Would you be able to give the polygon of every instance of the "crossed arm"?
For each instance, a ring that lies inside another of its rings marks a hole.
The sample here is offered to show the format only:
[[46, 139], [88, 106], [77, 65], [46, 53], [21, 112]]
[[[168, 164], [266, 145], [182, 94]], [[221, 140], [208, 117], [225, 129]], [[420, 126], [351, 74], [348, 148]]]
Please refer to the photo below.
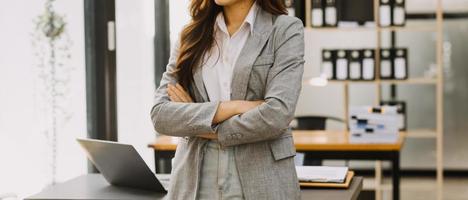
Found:
[[155, 94], [155, 104], [151, 111], [151, 117], [156, 131], [162, 134], [181, 137], [190, 136], [204, 137], [208, 132], [210, 137], [217, 137], [219, 143], [223, 146], [231, 146], [269, 140], [279, 137], [287, 131], [289, 123], [293, 118], [302, 83], [304, 47], [303, 26], [300, 20], [295, 19], [279, 27], [273, 40], [275, 48], [274, 53], [275, 61], [269, 69], [267, 76], [263, 102], [249, 101], [233, 101], [219, 102], [215, 101], [205, 102], [193, 102], [189, 95], [185, 94], [177, 84], [177, 78], [175, 72], [178, 49], [177, 44], [172, 53], [166, 71], [163, 75], [160, 85]]
[[[212, 121], [212, 125], [215, 125], [224, 121], [236, 115], [244, 113], [253, 108], [261, 104], [264, 101], [242, 101], [239, 100], [235, 101], [226, 101], [220, 102], [217, 109]], [[185, 91], [181, 85], [177, 83], [178, 84], [172, 85], [174, 84], [168, 84], [167, 91], [169, 97], [172, 102], [194, 103], [189, 94]], [[195, 136], [200, 137], [207, 139], [217, 139], [217, 134], [210, 132], [208, 133], [203, 133]]]

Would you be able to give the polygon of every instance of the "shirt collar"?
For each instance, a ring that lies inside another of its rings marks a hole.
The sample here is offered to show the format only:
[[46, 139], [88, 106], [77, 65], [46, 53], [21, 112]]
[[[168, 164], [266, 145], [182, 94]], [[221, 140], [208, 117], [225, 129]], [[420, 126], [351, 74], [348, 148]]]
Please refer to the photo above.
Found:
[[[252, 35], [253, 32], [255, 19], [258, 11], [258, 7], [256, 4], [256, 2], [254, 2], [245, 18], [243, 23], [240, 28], [241, 28], [247, 24], [249, 25], [249, 28]], [[217, 27], [222, 31], [227, 34], [228, 34], [228, 32], [224, 17], [223, 13], [221, 12], [220, 12], [217, 17], [216, 20]]]

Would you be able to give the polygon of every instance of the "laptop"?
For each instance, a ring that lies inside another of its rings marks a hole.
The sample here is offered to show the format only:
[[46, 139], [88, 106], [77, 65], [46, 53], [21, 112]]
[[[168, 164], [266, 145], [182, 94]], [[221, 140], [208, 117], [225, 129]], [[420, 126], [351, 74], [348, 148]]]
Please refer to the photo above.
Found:
[[111, 185], [129, 187], [160, 192], [167, 193], [167, 189], [168, 179], [161, 183], [154, 173], [150, 169], [132, 145], [108, 141], [91, 139], [77, 139], [78, 143], [83, 147], [86, 152], [89, 159]]

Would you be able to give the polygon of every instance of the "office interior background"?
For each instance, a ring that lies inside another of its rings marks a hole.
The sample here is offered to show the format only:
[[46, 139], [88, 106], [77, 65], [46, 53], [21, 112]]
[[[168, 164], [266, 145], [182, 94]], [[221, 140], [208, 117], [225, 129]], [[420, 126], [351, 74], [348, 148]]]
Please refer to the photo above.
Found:
[[[87, 92], [85, 16], [87, 12], [84, 0], [67, 1], [63, 0], [48, 1], [18, 0], [12, 1], [0, 0], [0, 200], [3, 195], [12, 199], [19, 199], [37, 192], [55, 182], [60, 182], [89, 172], [86, 156], [74, 139], [87, 137], [90, 123], [88, 117]], [[115, 27], [116, 77], [116, 118], [118, 141], [134, 145], [147, 164], [154, 170], [153, 152], [146, 146], [156, 137], [149, 114], [153, 101], [158, 65], [155, 49], [156, 27], [159, 13], [155, 11], [155, 0], [115, 0], [115, 24], [106, 24]], [[443, 91], [443, 167], [446, 172], [444, 194], [445, 199], [468, 199], [468, 123], [468, 89], [468, 56], [468, 0], [443, 0]], [[382, 100], [394, 98], [407, 102], [407, 130], [421, 130], [407, 139], [401, 154], [401, 167], [405, 176], [402, 182], [402, 199], [411, 199], [415, 193], [421, 199], [433, 199], [436, 185], [435, 173], [436, 165], [436, 136], [431, 130], [436, 129], [436, 91], [431, 84], [388, 84], [382, 86], [381, 96]], [[345, 111], [344, 106], [343, 85], [331, 83], [325, 85], [309, 84], [308, 80], [321, 75], [322, 49], [357, 48], [372, 48], [376, 46], [377, 36], [374, 31], [362, 30], [355, 31], [350, 28], [342, 31], [321, 31], [305, 30], [305, 61], [304, 84], [296, 112], [296, 116], [327, 116], [343, 118]], [[395, 31], [396, 45], [409, 48], [409, 78], [432, 77], [436, 68], [436, 33], [429, 31]], [[64, 17], [66, 25], [62, 36], [57, 41], [54, 61], [58, 69], [52, 70], [48, 40], [39, 36], [37, 26], [40, 22], [40, 17], [47, 9], [48, 2], [52, 2], [53, 9]], [[436, 0], [406, 0], [406, 11], [409, 17], [406, 23], [408, 27], [426, 27], [435, 25]], [[176, 40], [180, 30], [189, 20], [187, 9], [190, 0], [169, 1], [168, 22], [170, 45]], [[349, 84], [349, 105], [373, 105], [376, 94], [375, 84]], [[365, 172], [373, 170], [375, 163], [370, 161], [349, 161], [349, 167]], [[381, 47], [390, 47], [391, 33], [387, 31], [382, 33]], [[346, 128], [345, 124], [333, 121], [327, 124], [327, 129], [342, 130]], [[325, 161], [324, 165], [345, 165], [348, 161]], [[57, 84], [58, 91], [49, 96], [51, 84]], [[383, 187], [382, 199], [389, 199], [390, 192]], [[363, 188], [372, 188], [372, 181], [367, 181]], [[387, 168], [390, 164], [383, 162], [383, 169]]]

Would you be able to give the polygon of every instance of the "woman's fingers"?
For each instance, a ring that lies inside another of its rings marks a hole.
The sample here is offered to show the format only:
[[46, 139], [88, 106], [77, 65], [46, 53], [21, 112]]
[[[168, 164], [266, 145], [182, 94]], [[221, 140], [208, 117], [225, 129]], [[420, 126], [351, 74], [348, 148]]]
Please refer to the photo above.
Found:
[[179, 96], [174, 88], [176, 88], [170, 84], [169, 83], [167, 89], [168, 93], [169, 97], [170, 97], [171, 101], [178, 102], [184, 102], [184, 100]]
[[178, 82], [175, 86], [175, 88], [179, 90], [180, 94], [189, 102], [193, 102], [193, 101], [191, 97]]
[[184, 94], [184, 91], [179, 90], [176, 86], [171, 86], [172, 91], [176, 94], [174, 95], [177, 95], [179, 99], [181, 99], [182, 102], [190, 102], [189, 99], [188, 100]]

